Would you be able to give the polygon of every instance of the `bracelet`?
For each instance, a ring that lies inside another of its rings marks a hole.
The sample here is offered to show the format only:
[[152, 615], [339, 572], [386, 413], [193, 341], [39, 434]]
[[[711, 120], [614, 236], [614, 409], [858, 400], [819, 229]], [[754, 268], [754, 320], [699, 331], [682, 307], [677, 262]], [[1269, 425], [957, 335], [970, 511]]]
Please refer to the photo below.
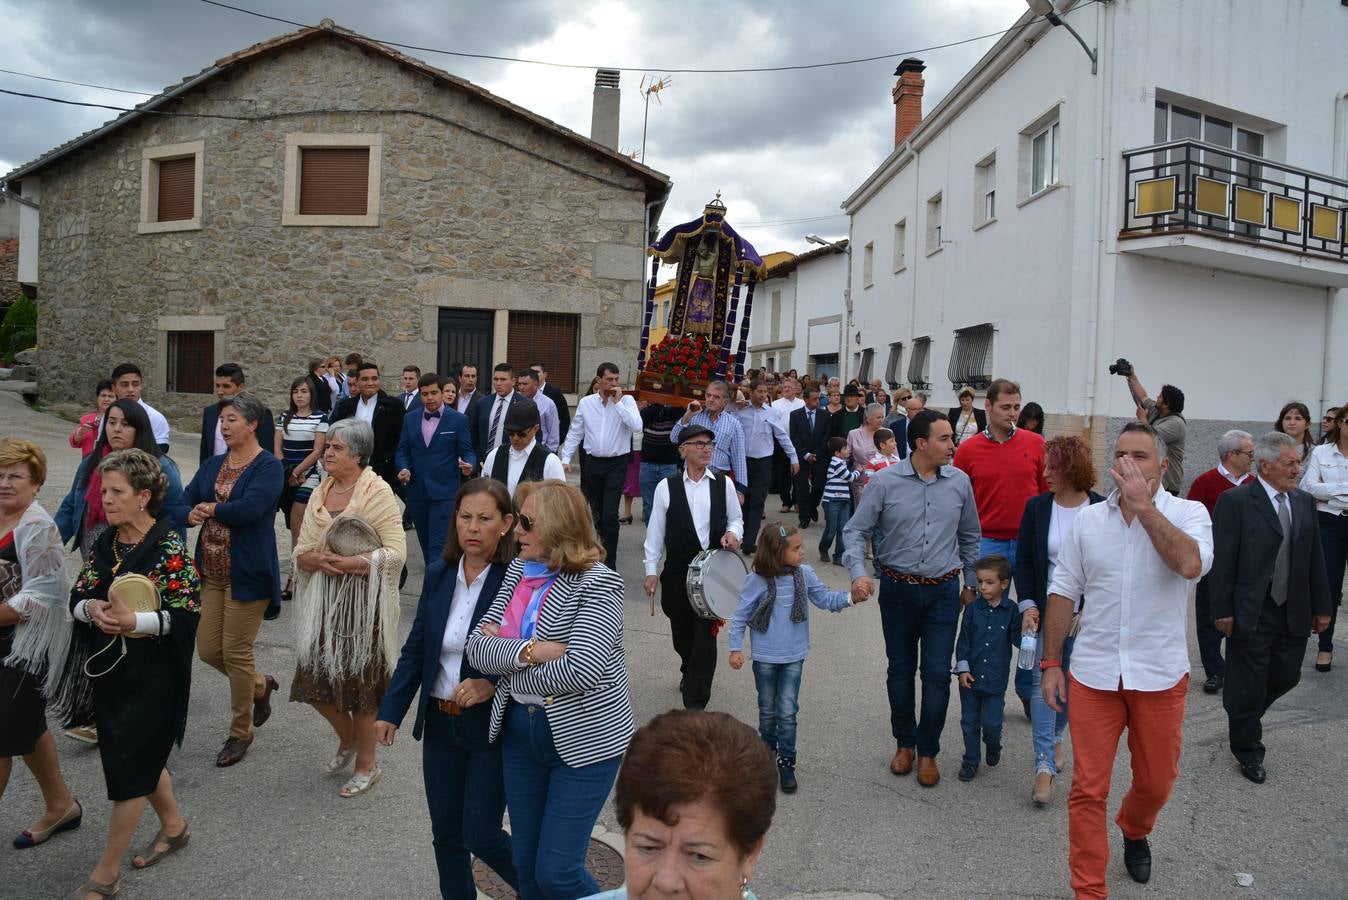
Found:
[[1052, 668], [1061, 668], [1061, 659], [1044, 659], [1039, 664], [1040, 671], [1045, 671]]
[[524, 663], [529, 666], [533, 666], [537, 664], [533, 654], [533, 650], [535, 641], [531, 639], [524, 644], [521, 655], [521, 657]]

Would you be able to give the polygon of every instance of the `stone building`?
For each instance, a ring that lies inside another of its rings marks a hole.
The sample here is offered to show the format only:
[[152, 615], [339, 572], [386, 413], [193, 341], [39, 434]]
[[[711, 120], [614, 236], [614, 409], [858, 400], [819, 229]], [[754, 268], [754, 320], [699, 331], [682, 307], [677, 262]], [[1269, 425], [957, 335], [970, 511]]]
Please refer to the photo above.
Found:
[[[631, 370], [637, 353], [642, 315], [644, 250], [670, 190], [668, 177], [457, 77], [326, 21], [227, 56], [128, 113], [6, 175], [7, 187], [41, 208], [36, 264], [44, 400], [56, 403], [87, 400], [93, 382], [124, 358], [136, 361], [147, 373], [147, 397], [180, 425], [194, 423], [218, 363], [235, 360], [247, 369], [250, 386], [274, 407], [284, 407], [288, 385], [311, 356], [359, 352], [380, 362], [391, 388], [405, 363], [440, 371], [453, 362], [547, 364], [553, 381], [569, 392], [605, 359]], [[598, 136], [616, 144], [616, 121], [606, 121]], [[615, 73], [603, 73], [595, 100], [609, 86]]]

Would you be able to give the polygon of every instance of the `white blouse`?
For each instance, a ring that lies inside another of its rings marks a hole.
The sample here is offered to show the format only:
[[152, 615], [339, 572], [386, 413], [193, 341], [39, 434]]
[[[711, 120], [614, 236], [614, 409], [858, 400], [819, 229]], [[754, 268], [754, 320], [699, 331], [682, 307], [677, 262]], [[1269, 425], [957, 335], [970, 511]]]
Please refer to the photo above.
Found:
[[1338, 516], [1348, 510], [1348, 461], [1335, 444], [1322, 444], [1314, 447], [1307, 463], [1300, 487], [1315, 498], [1318, 511]]
[[490, 567], [484, 567], [471, 584], [465, 581], [464, 563], [461, 557], [458, 565], [454, 593], [442, 643], [439, 669], [431, 694], [433, 698], [450, 699], [458, 686], [470, 622]]

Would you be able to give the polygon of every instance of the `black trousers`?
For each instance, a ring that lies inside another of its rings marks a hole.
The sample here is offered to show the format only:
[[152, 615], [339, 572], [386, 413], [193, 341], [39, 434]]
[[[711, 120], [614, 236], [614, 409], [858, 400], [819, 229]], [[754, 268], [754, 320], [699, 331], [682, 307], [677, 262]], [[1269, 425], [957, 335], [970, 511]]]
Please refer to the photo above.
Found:
[[1215, 627], [1210, 611], [1210, 588], [1208, 576], [1203, 576], [1197, 584], [1195, 594], [1195, 627], [1202, 665], [1207, 677], [1225, 677], [1225, 665], [1222, 654], [1222, 642], [1224, 635]]
[[599, 457], [588, 454], [582, 471], [581, 488], [590, 506], [597, 533], [606, 550], [606, 564], [616, 571], [619, 530], [619, 503], [630, 457], [629, 453], [613, 457]]
[[764, 510], [772, 478], [773, 456], [757, 458], [747, 458], [748, 472], [746, 502], [743, 512], [744, 524], [744, 537], [743, 544], [746, 549], [755, 549], [757, 542], [757, 538], [764, 515]]
[[1286, 610], [1267, 598], [1253, 634], [1235, 634], [1227, 640], [1226, 677], [1222, 703], [1228, 714], [1230, 749], [1239, 761], [1247, 763], [1262, 763], [1265, 751], [1262, 741], [1262, 716], [1276, 700], [1291, 690], [1300, 680], [1301, 668], [1309, 634], [1294, 634], [1288, 627]]
[[717, 660], [717, 638], [711, 633], [712, 621], [701, 617], [693, 610], [686, 592], [686, 565], [669, 565], [668, 561], [661, 579], [661, 607], [670, 622], [672, 644], [681, 661], [680, 670], [682, 676], [680, 686], [684, 708], [704, 709], [709, 701]]
[[802, 459], [796, 479], [795, 486], [796, 507], [801, 527], [805, 527], [818, 515], [818, 509], [825, 485], [828, 465], [828, 458], [817, 455], [814, 463], [807, 463]]
[[780, 447], [775, 445], [772, 460], [772, 478], [770, 491], [780, 497], [783, 506], [789, 506], [793, 504], [795, 477], [791, 474], [789, 457]]
[[1342, 587], [1345, 570], [1345, 560], [1348, 556], [1348, 517], [1317, 511], [1321, 540], [1330, 587], [1331, 609], [1330, 625], [1318, 637], [1318, 651], [1323, 652], [1332, 652], [1337, 616], [1342, 599]]

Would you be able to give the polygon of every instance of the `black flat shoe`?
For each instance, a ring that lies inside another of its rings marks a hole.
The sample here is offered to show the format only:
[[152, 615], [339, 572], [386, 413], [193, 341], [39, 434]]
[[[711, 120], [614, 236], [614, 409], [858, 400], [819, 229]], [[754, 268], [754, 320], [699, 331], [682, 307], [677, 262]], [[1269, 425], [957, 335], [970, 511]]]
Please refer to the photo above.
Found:
[[1317, 655], [1317, 660], [1315, 664], [1315, 671], [1322, 673], [1327, 673], [1331, 671], [1332, 667], [1332, 654], [1330, 654], [1330, 661], [1322, 663], [1318, 661], [1318, 653]]
[[1146, 884], [1150, 880], [1152, 858], [1149, 843], [1146, 838], [1135, 840], [1131, 840], [1124, 837], [1124, 862], [1129, 875], [1136, 883]]
[[1261, 763], [1254, 763], [1240, 762], [1239, 766], [1241, 774], [1250, 781], [1257, 784], [1261, 784], [1265, 782], [1266, 778], [1266, 771], [1264, 767]]
[[626, 516], [622, 517], [619, 517], [618, 522], [623, 525], [629, 525], [633, 524], [634, 519], [630, 516]]
[[1020, 698], [1022, 703], [1024, 714], [1027, 720], [1032, 721], [1032, 717], [1030, 701], [1028, 698]]
[[1221, 691], [1224, 685], [1224, 677], [1220, 675], [1212, 675], [1207, 678], [1202, 686], [1204, 693], [1209, 694], [1215, 694]]

